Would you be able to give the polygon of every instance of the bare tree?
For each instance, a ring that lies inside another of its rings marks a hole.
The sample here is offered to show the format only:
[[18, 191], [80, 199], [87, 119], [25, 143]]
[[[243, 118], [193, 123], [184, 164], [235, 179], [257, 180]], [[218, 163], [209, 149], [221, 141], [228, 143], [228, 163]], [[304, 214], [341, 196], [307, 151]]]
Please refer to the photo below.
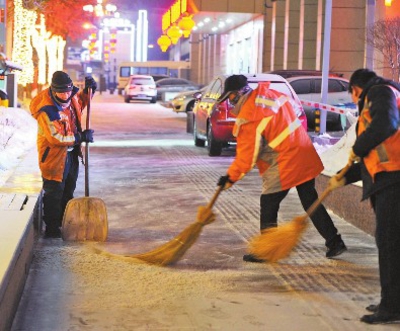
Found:
[[369, 30], [368, 38], [367, 39], [367, 43], [374, 47], [377, 51], [381, 52], [384, 58], [385, 62], [387, 62], [391, 69], [392, 75], [392, 80], [400, 81], [400, 17], [395, 17], [397, 18], [380, 20], [374, 23], [374, 24]]

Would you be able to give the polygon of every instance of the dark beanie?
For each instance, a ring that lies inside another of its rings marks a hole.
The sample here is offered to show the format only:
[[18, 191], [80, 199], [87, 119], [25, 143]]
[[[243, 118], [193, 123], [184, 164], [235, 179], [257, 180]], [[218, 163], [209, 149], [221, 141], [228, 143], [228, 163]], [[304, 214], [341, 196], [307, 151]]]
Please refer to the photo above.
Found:
[[227, 99], [229, 95], [232, 91], [237, 91], [248, 85], [247, 77], [243, 75], [233, 75], [228, 77], [227, 77], [224, 84], [224, 89], [219, 99], [218, 98], [218, 102], [221, 102]]
[[68, 74], [62, 71], [55, 71], [52, 78], [51, 87], [52, 91], [57, 92], [66, 92], [71, 91], [73, 87], [73, 83], [71, 79]]

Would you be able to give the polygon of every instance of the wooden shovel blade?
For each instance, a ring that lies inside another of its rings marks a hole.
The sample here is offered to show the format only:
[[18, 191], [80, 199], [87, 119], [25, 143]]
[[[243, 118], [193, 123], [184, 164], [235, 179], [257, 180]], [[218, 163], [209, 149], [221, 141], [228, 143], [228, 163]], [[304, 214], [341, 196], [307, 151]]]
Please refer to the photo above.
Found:
[[105, 241], [108, 233], [108, 225], [106, 205], [100, 198], [90, 197], [74, 198], [68, 202], [64, 215], [62, 225], [62, 238], [66, 241]]

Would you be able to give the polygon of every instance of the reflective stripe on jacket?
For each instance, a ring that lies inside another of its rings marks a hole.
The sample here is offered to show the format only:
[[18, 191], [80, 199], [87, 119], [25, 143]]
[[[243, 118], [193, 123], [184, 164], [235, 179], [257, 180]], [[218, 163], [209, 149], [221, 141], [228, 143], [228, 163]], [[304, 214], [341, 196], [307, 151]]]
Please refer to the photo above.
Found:
[[[370, 151], [363, 159], [366, 167], [373, 180], [375, 179], [375, 175], [380, 172], [400, 171], [400, 128], [398, 127], [396, 132]], [[366, 97], [364, 104], [364, 106], [359, 116], [357, 130], [357, 136], [360, 136], [370, 126], [372, 119], [370, 112], [371, 104]], [[391, 86], [387, 85], [393, 92], [396, 98], [398, 110], [400, 113], [400, 92]]]
[[[68, 146], [74, 146], [75, 142], [75, 136], [68, 116], [52, 98], [51, 91], [49, 88], [39, 93], [30, 103], [30, 109], [32, 116], [38, 121], [37, 147], [38, 149], [39, 167], [42, 173], [42, 177], [48, 180], [62, 181]], [[83, 109], [87, 103], [87, 95], [81, 92], [77, 93], [78, 89], [74, 86], [73, 95], [71, 101], [71, 109], [73, 106], [77, 118], [78, 126], [81, 127], [81, 114]]]
[[282, 93], [269, 89], [269, 83], [260, 83], [257, 89], [251, 92], [241, 107], [233, 130], [237, 138], [236, 158], [228, 170], [228, 175], [233, 182], [239, 180], [256, 165], [264, 181], [263, 193], [272, 193], [289, 189], [314, 178], [323, 171], [323, 165], [307, 133], [302, 126], [292, 107], [290, 98]]

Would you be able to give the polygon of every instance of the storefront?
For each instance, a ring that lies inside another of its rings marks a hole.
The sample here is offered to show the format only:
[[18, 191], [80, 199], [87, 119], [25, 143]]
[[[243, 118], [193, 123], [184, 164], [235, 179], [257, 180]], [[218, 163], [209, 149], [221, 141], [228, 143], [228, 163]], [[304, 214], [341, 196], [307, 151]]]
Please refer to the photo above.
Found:
[[[371, 46], [368, 41], [371, 37], [370, 28], [376, 21], [400, 16], [399, 11], [400, 4], [398, 0], [387, 1], [383, 0], [355, 0], [350, 2], [343, 0], [328, 1], [322, 0], [257, 0], [242, 2], [235, 0], [216, 1], [210, 0], [177, 0], [171, 8], [170, 17], [174, 11], [176, 24], [170, 20], [168, 25], [162, 27], [166, 34], [170, 25], [178, 24], [181, 17], [190, 15], [195, 23], [188, 38], [181, 38], [175, 45], [170, 45], [170, 60], [189, 59], [191, 63], [191, 80], [205, 85], [217, 74], [264, 72], [281, 69], [298, 69], [321, 70], [323, 63], [324, 28], [328, 14], [331, 21], [329, 56], [329, 70], [342, 73], [347, 79], [356, 68], [367, 67], [375, 70], [379, 74], [387, 73], [387, 67], [384, 63], [380, 49]], [[332, 4], [329, 8], [326, 3]]]

